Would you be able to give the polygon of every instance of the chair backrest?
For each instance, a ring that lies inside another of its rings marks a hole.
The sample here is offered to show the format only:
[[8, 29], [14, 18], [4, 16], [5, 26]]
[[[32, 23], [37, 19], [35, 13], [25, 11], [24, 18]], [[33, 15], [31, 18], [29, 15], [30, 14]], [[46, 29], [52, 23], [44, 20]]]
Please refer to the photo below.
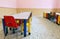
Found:
[[6, 26], [14, 28], [18, 28], [18, 26], [13, 16], [4, 16], [5, 26]]

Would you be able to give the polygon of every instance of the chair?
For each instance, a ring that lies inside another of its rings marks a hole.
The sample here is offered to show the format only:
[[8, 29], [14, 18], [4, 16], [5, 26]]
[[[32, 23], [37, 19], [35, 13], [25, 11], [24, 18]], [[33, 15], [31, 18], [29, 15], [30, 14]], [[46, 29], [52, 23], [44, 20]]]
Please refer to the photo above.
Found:
[[[15, 20], [13, 16], [4, 16], [5, 27], [13, 28], [13, 33], [15, 33], [15, 30], [14, 29], [17, 29], [18, 28], [18, 25]], [[8, 33], [6, 35], [8, 34]], [[7, 32], [8, 32], [8, 31]]]

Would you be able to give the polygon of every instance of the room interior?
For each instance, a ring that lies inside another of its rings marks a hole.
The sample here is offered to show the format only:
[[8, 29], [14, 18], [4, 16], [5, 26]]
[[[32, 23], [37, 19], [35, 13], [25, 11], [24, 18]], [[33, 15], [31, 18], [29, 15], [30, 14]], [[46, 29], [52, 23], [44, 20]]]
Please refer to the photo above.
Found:
[[[31, 29], [31, 35], [28, 36], [28, 35], [25, 37], [20, 37], [22, 36], [19, 37], [18, 35], [18, 39], [21, 39], [19, 38], [24, 39], [60, 39], [59, 35], [60, 37], [60, 25], [56, 25], [58, 24], [52, 22], [47, 19], [43, 18], [43, 13], [46, 12], [60, 12], [60, 0], [0, 0], [0, 33], [1, 31], [0, 35], [0, 39], [4, 39], [3, 30], [3, 29], [2, 25], [3, 27], [2, 22], [2, 17], [5, 15], [12, 15], [22, 12], [32, 12], [32, 16]], [[9, 38], [10, 39], [17, 39], [15, 38]], [[8, 36], [7, 38], [5, 39], [8, 39]]]

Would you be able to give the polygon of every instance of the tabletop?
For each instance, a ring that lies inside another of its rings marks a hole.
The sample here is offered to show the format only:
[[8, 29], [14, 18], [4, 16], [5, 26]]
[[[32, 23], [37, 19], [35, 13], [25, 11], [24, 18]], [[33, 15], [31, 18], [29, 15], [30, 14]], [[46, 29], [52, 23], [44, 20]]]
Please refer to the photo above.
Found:
[[[5, 15], [8, 16], [12, 16], [16, 19], [28, 19], [31, 13], [32, 12], [22, 12], [17, 14], [11, 15]], [[2, 16], [2, 18], [3, 18], [3, 17]]]

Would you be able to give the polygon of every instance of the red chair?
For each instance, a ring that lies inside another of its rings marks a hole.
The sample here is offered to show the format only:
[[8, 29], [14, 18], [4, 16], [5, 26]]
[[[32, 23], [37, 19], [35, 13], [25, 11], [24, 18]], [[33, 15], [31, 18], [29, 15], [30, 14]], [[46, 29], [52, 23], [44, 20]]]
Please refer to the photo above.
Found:
[[4, 16], [5, 26], [12, 28], [18, 28], [18, 26], [13, 16]]
[[9, 27], [10, 29], [13, 28], [13, 33], [15, 33], [15, 31], [18, 27], [19, 26], [16, 22], [16, 21], [13, 16], [4, 16], [5, 26]]
[[[15, 29], [18, 29], [18, 25], [15, 20], [13, 16], [4, 16], [4, 20], [5, 24], [6, 27], [13, 28], [13, 33], [15, 33]], [[8, 34], [7, 32], [6, 36]], [[8, 32], [7, 29], [6, 31]]]

